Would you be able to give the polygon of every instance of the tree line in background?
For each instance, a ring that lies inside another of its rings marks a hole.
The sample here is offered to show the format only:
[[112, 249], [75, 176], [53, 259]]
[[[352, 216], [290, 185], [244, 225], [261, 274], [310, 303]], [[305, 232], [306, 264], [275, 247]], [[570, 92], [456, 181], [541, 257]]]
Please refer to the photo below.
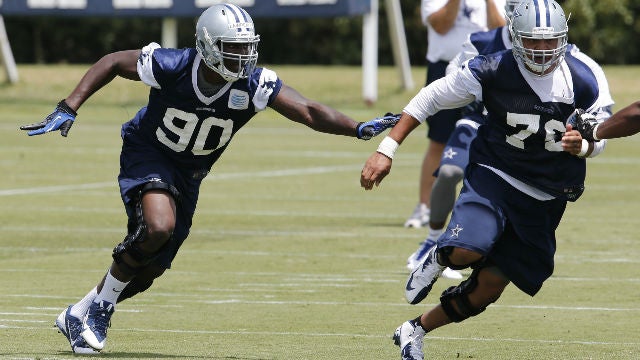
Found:
[[[19, 63], [92, 63], [108, 52], [140, 48], [152, 41], [161, 42], [161, 18], [83, 18], [45, 17], [6, 17], [5, 23], [15, 59]], [[362, 17], [340, 18], [309, 18], [301, 19], [255, 18], [257, 32], [261, 35], [260, 54], [260, 64], [306, 64], [361, 65], [362, 29]], [[640, 35], [640, 0], [559, 0], [567, 14], [571, 13], [569, 23], [569, 40], [602, 64], [640, 64], [640, 51], [638, 47]], [[410, 59], [413, 65], [423, 65], [426, 51], [426, 29], [420, 19], [420, 0], [401, 0], [401, 4]], [[384, 0], [380, 0], [379, 53], [379, 64], [388, 65], [393, 64], [393, 59], [384, 4]], [[178, 22], [178, 47], [193, 47], [195, 19], [180, 18]]]

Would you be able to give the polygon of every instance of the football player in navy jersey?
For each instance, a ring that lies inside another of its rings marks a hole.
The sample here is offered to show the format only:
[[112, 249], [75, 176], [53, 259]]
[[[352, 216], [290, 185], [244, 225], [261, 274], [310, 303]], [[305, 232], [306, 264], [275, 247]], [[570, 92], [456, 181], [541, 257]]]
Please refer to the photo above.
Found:
[[441, 109], [460, 107], [477, 100], [482, 101], [487, 111], [486, 123], [479, 127], [477, 136], [472, 143], [462, 189], [445, 232], [408, 278], [405, 295], [410, 303], [417, 304], [426, 297], [443, 269], [447, 266], [454, 269], [473, 268], [471, 275], [460, 284], [444, 291], [437, 306], [398, 327], [394, 335], [395, 343], [400, 346], [402, 360], [424, 359], [422, 344], [425, 333], [453, 322], [459, 322], [481, 313], [500, 297], [506, 286], [511, 283], [530, 296], [534, 296], [548, 277], [553, 273], [556, 244], [555, 231], [560, 222], [568, 201], [576, 201], [583, 192], [586, 172], [585, 149], [579, 132], [567, 122], [578, 108], [593, 114], [605, 108], [596, 77], [583, 62], [567, 54], [567, 20], [561, 6], [553, 0], [524, 0], [513, 12], [509, 26], [514, 49], [473, 57], [458, 70], [422, 89], [403, 110], [401, 119], [366, 162], [361, 173], [361, 186], [368, 191], [378, 185], [390, 171], [394, 154], [403, 140], [428, 117]]
[[[448, 140], [438, 168], [433, 186], [430, 204], [431, 215], [429, 221], [429, 232], [426, 238], [417, 249], [407, 260], [407, 266], [410, 271], [414, 270], [444, 231], [444, 227], [455, 202], [457, 185], [463, 178], [465, 169], [468, 163], [470, 146], [477, 133], [477, 128], [485, 122], [484, 107], [480, 101], [474, 101], [462, 110], [463, 117], [456, 123], [456, 127]], [[454, 71], [471, 58], [480, 54], [485, 55], [513, 48], [508, 27], [504, 26], [490, 31], [472, 33], [462, 47], [462, 51], [452, 60], [447, 68], [447, 73]], [[574, 44], [568, 44], [566, 56], [574, 57], [586, 64], [595, 75], [598, 82], [598, 87], [604, 108], [596, 110], [597, 124], [605, 121], [611, 114], [611, 107], [614, 103], [609, 91], [609, 86], [603, 70], [595, 61], [582, 52]], [[585, 141], [586, 157], [594, 157], [602, 153], [606, 146], [606, 141]], [[506, 0], [505, 13], [508, 19], [521, 0]], [[446, 267], [441, 276], [451, 278], [455, 271]]]
[[332, 108], [306, 98], [283, 83], [274, 71], [257, 66], [259, 35], [255, 34], [253, 20], [244, 9], [232, 4], [219, 4], [206, 9], [196, 23], [196, 48], [166, 49], [153, 42], [140, 50], [121, 51], [106, 55], [91, 67], [66, 99], [59, 102], [54, 112], [42, 122], [21, 127], [33, 136], [57, 130], [66, 137], [76, 116], [76, 112], [87, 99], [117, 76], [143, 82], [151, 87], [148, 103], [129, 121], [122, 126], [121, 134], [123, 141], [120, 159], [119, 187], [128, 217], [128, 235], [113, 250], [113, 262], [103, 279], [79, 302], [62, 311], [54, 323], [68, 340], [74, 353], [94, 353], [103, 349], [115, 304], [146, 290], [168, 268], [189, 232], [202, 180], [227, 147], [234, 135], [258, 112], [270, 107], [289, 119], [306, 125], [317, 131], [367, 140], [397, 123], [398, 116], [387, 116], [360, 123]]

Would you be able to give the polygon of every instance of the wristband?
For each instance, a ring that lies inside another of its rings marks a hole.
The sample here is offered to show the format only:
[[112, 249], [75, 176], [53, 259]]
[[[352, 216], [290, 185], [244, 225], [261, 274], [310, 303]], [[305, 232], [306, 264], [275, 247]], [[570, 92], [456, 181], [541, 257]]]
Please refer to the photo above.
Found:
[[577, 156], [582, 157], [584, 157], [587, 153], [589, 149], [589, 143], [587, 140], [583, 139], [582, 140], [581, 149]]
[[596, 136], [597, 130], [600, 124], [598, 124], [594, 127], [593, 131], [592, 136], [595, 141], [599, 141], [600, 140], [597, 136], [597, 134]]
[[386, 136], [381, 142], [377, 148], [377, 152], [382, 154], [392, 159], [394, 158], [394, 155], [399, 146], [399, 144], [392, 138], [388, 136]]

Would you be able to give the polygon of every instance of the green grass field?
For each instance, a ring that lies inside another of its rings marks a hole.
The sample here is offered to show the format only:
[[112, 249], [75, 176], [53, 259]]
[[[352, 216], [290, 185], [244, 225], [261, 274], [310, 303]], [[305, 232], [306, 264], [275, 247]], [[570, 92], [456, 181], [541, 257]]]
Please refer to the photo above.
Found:
[[[416, 202], [419, 167], [426, 144], [423, 127], [412, 134], [398, 151], [392, 172], [378, 189], [367, 193], [359, 187], [359, 176], [363, 163], [381, 140], [365, 141], [316, 133], [267, 109], [244, 128], [204, 182], [193, 229], [172, 267], [149, 291], [118, 306], [102, 358], [129, 359], [399, 359], [399, 352], [390, 337], [396, 327], [437, 302], [440, 292], [455, 282], [441, 278], [423, 305], [411, 306], [404, 301], [405, 260], [427, 233], [401, 227]], [[0, 86], [0, 289], [0, 359], [72, 359], [67, 341], [51, 325], [60, 311], [86, 294], [100, 279], [111, 262], [111, 250], [124, 236], [126, 220], [117, 187], [120, 124], [129, 119], [146, 100], [147, 90], [142, 84], [118, 79], [86, 103], [67, 139], [55, 134], [30, 138], [17, 129], [22, 124], [39, 121], [68, 93], [85, 71], [85, 66], [19, 66], [20, 84]], [[425, 340], [426, 359], [638, 359], [640, 355], [640, 238], [637, 230], [640, 207], [640, 136], [611, 141], [605, 153], [590, 162], [585, 196], [569, 205], [559, 230], [556, 272], [534, 299], [512, 287], [481, 316], [434, 331]], [[400, 111], [416, 91], [401, 91], [396, 68], [380, 68], [380, 101], [368, 108], [361, 99], [361, 73], [359, 68], [272, 66], [284, 80], [307, 96], [330, 104], [362, 121], [388, 111]], [[640, 67], [605, 67], [618, 109], [639, 97]], [[425, 71], [420, 66], [414, 69], [415, 84], [422, 84]]]

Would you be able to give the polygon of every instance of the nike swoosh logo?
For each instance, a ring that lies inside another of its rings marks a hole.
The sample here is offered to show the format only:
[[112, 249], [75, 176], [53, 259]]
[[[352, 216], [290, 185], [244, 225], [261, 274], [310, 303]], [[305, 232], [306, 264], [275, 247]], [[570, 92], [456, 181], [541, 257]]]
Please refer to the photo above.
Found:
[[123, 290], [117, 290], [116, 288], [112, 288], [112, 292], [113, 291], [117, 293], [119, 293]]
[[410, 291], [416, 289], [413, 287], [411, 287], [411, 284], [413, 279], [414, 273], [416, 271], [412, 272], [410, 277], [407, 283], [406, 288], [407, 291]]

